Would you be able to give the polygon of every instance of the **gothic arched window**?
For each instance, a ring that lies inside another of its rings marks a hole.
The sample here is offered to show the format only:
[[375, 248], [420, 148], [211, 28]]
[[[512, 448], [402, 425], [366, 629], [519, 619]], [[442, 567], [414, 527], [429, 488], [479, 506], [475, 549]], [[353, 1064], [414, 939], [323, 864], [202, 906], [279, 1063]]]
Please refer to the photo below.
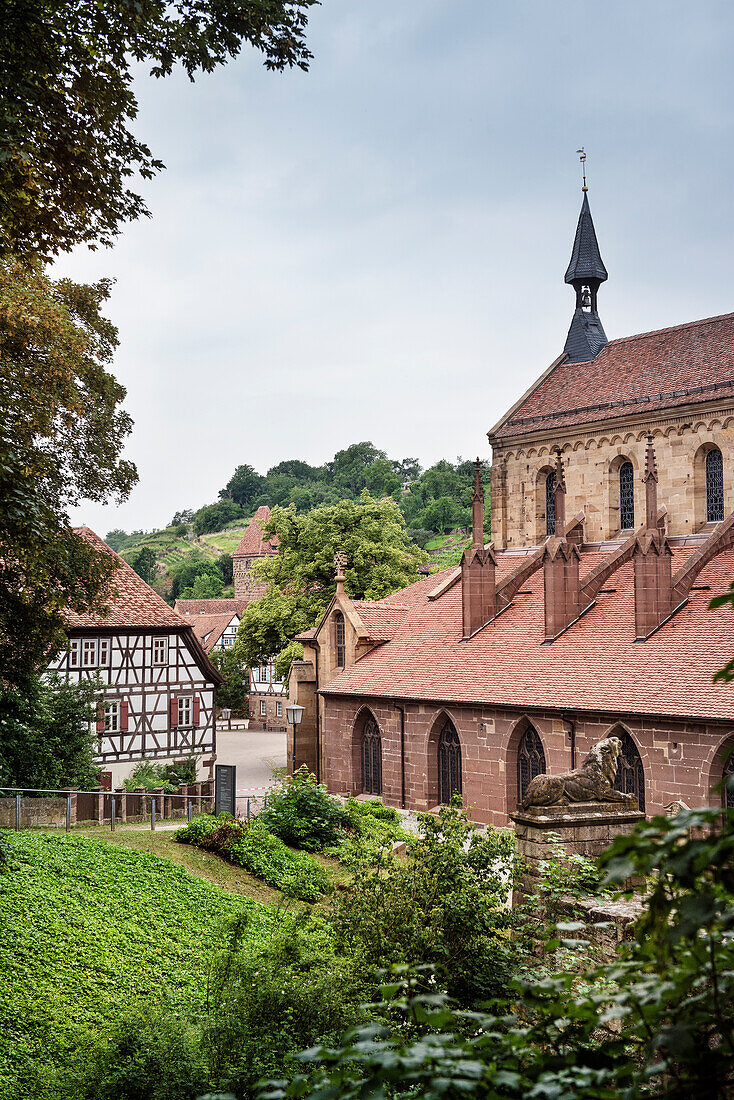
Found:
[[723, 470], [723, 459], [721, 451], [717, 448], [713, 448], [706, 453], [705, 460], [706, 488], [706, 512], [707, 522], [721, 522], [724, 518], [724, 493]]
[[382, 758], [380, 729], [371, 715], [365, 724], [362, 736], [362, 788], [364, 794], [382, 795]]
[[550, 536], [555, 534], [555, 490], [556, 478], [555, 471], [550, 471], [546, 477], [545, 489], [546, 493], [546, 535]]
[[345, 665], [345, 622], [343, 613], [337, 610], [334, 615], [335, 633], [336, 665], [343, 668]]
[[624, 461], [619, 468], [619, 491], [620, 513], [620, 526], [621, 530], [633, 529], [635, 521], [634, 516], [634, 471], [631, 461]]
[[734, 809], [734, 785], [727, 786], [727, 780], [734, 776], [734, 752], [731, 752], [724, 764], [722, 774], [723, 783], [722, 800], [726, 809]]
[[462, 794], [462, 786], [461, 748], [459, 738], [453, 722], [449, 719], [445, 724], [440, 735], [438, 746], [439, 796], [439, 803], [448, 804], [455, 793]]
[[528, 785], [535, 776], [546, 773], [546, 763], [541, 740], [537, 732], [533, 727], [529, 726], [523, 735], [518, 746], [517, 763], [517, 780], [518, 804], [523, 801]]
[[636, 796], [638, 807], [643, 813], [645, 809], [645, 786], [644, 771], [641, 757], [633, 739], [627, 731], [622, 730], [616, 734], [622, 742], [622, 750], [618, 761], [616, 774], [613, 786], [618, 791]]

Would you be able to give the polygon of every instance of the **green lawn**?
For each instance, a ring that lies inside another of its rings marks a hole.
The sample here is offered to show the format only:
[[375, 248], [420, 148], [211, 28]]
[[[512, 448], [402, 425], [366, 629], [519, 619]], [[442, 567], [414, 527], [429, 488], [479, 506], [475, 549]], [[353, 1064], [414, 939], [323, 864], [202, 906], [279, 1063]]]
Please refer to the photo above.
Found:
[[[198, 1010], [204, 1007], [209, 960], [229, 919], [249, 910], [253, 943], [267, 934], [273, 911], [238, 892], [233, 893], [193, 875], [178, 863], [140, 850], [155, 842], [143, 837], [123, 843], [76, 836], [23, 832], [10, 836], [11, 862], [0, 874], [0, 973], [3, 981], [0, 1008], [0, 1100], [39, 1096], [38, 1067], [67, 1064], [79, 1044], [97, 1038], [118, 1016], [139, 1004]], [[172, 838], [156, 842], [163, 848], [173, 844]]]

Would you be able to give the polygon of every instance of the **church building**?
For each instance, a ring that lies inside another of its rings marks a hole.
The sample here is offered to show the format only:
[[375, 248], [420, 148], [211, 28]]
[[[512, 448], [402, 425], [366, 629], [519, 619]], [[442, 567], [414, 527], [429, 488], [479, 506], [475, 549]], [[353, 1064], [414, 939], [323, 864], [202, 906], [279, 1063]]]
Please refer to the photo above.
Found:
[[734, 687], [713, 678], [734, 656], [734, 608], [710, 610], [709, 601], [734, 581], [734, 313], [608, 342], [600, 317], [597, 297], [607, 277], [585, 190], [566, 280], [575, 294], [574, 312], [563, 352], [488, 434], [493, 456], [491, 469], [492, 545], [484, 546], [481, 464], [477, 461], [473, 500], [473, 543], [458, 568], [443, 571], [379, 601], [350, 600], [339, 564], [336, 595], [318, 626], [300, 636], [305, 656], [291, 669], [290, 696], [306, 708], [288, 759], [309, 764], [333, 792], [379, 795], [390, 804], [418, 810], [434, 807], [460, 792], [477, 820], [505, 825], [534, 775], [576, 768], [595, 742], [614, 733], [624, 745], [616, 782], [650, 815], [679, 800], [692, 807], [708, 804], [729, 763], [726, 754], [734, 744]]

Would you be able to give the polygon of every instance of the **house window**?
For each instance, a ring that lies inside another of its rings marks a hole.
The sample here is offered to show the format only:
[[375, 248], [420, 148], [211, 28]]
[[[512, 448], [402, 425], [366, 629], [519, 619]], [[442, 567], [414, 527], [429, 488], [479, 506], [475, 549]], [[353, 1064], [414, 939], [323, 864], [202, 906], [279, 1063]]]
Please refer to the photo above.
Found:
[[343, 668], [345, 665], [345, 622], [343, 612], [337, 611], [334, 616], [335, 626], [336, 664]]
[[224, 647], [232, 646], [234, 642], [234, 638], [230, 636], [224, 636], [222, 639], [222, 643]]
[[381, 737], [379, 728], [374, 718], [370, 717], [365, 725], [362, 737], [362, 789], [364, 793], [382, 795], [382, 766]]
[[522, 803], [528, 786], [535, 776], [546, 773], [546, 763], [541, 740], [537, 732], [533, 727], [529, 726], [523, 735], [518, 747], [517, 766], [517, 783], [518, 803]]
[[613, 786], [617, 791], [634, 796], [637, 800], [638, 808], [644, 812], [645, 808], [645, 788], [644, 771], [641, 757], [636, 745], [629, 733], [623, 729], [616, 734], [622, 742], [622, 749], [617, 765], [617, 770]]
[[454, 794], [461, 794], [462, 789], [461, 749], [458, 735], [453, 722], [447, 720], [440, 735], [438, 747], [439, 782], [439, 803], [444, 804], [449, 804]]
[[105, 733], [114, 733], [120, 731], [120, 706], [118, 702], [105, 703], [104, 712], [104, 729]]
[[555, 471], [551, 471], [547, 474], [545, 487], [546, 493], [546, 535], [550, 536], [555, 534], [555, 491], [556, 478]]
[[80, 650], [81, 644], [79, 639], [74, 639], [70, 641], [69, 664], [70, 668], [78, 668], [80, 664]]
[[282, 718], [283, 714], [283, 706], [281, 701], [276, 701], [276, 717]]
[[267, 706], [265, 700], [260, 700], [260, 716], [265, 718], [267, 711]]
[[97, 656], [98, 648], [96, 639], [84, 639], [82, 642], [82, 667], [87, 668], [97, 667]]
[[180, 729], [193, 726], [193, 717], [192, 696], [182, 696], [178, 698], [178, 725]]
[[164, 666], [168, 664], [168, 637], [155, 637], [153, 640], [153, 664], [157, 666]]
[[99, 666], [103, 668], [109, 666], [110, 648], [110, 639], [104, 638], [99, 640]]
[[620, 528], [623, 530], [634, 529], [634, 473], [631, 461], [624, 461], [619, 469]]
[[717, 448], [713, 448], [706, 453], [705, 462], [706, 484], [706, 504], [707, 522], [721, 522], [724, 518], [724, 495], [723, 472], [723, 459], [721, 451]]

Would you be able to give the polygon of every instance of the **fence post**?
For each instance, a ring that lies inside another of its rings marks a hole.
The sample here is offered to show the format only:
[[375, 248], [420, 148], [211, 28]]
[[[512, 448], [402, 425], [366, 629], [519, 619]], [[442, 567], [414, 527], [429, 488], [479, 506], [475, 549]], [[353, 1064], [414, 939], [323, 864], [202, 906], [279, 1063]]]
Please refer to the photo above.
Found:
[[248, 822], [251, 818], [251, 810], [250, 799], [248, 796], [247, 801], [247, 816]]
[[68, 794], [66, 800], [66, 830], [68, 833], [71, 829], [72, 809], [72, 798], [71, 794]]
[[190, 824], [192, 818], [193, 803], [191, 798], [187, 798], [187, 820]]
[[15, 827], [16, 831], [20, 830], [21, 824], [21, 795], [16, 793], [15, 800]]
[[126, 791], [122, 793], [121, 802], [121, 819], [124, 825], [127, 820], [127, 793]]
[[156, 814], [156, 797], [152, 795], [151, 800], [151, 830], [155, 830], [156, 826], [155, 822]]
[[116, 801], [114, 793], [112, 793], [111, 798], [111, 812], [110, 816], [111, 832], [115, 832], [116, 816]]

